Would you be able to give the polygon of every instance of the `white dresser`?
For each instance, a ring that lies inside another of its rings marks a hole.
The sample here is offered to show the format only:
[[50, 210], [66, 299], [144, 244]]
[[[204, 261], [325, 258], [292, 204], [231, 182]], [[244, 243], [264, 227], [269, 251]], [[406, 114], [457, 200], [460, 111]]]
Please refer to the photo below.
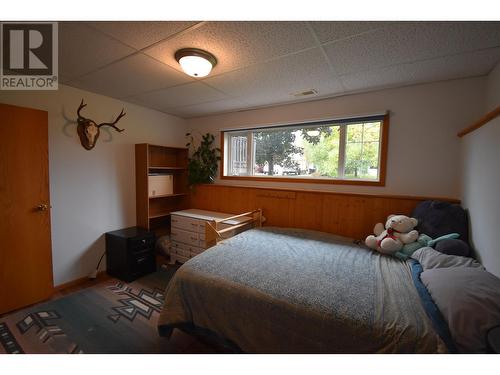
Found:
[[[194, 209], [171, 212], [171, 242], [170, 257], [172, 263], [176, 261], [182, 263], [206, 250], [210, 247], [215, 245], [216, 241], [206, 241], [205, 224], [207, 221], [218, 220], [235, 216], [232, 214]], [[252, 217], [242, 217], [218, 224], [220, 229], [233, 225], [245, 223], [247, 221], [251, 221]], [[231, 237], [245, 229], [244, 227], [237, 230], [228, 232], [227, 237]]]

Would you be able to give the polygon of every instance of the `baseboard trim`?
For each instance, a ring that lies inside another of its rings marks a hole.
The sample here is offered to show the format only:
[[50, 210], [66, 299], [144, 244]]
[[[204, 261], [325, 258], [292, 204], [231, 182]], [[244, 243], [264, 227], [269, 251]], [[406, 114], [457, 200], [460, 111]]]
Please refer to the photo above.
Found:
[[88, 276], [79, 278], [56, 286], [54, 286], [54, 292], [59, 292], [63, 290], [81, 285], [85, 283], [94, 280], [92, 281], [98, 282], [106, 280], [110, 278], [109, 274], [108, 276], [106, 272], [107, 271], [100, 271], [95, 279], [89, 279]]

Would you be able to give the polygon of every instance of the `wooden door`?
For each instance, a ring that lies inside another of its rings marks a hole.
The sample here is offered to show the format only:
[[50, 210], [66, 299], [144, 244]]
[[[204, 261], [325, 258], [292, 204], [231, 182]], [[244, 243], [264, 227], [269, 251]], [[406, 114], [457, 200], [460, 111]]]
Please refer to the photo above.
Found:
[[48, 115], [45, 111], [0, 104], [0, 314], [46, 299], [52, 294], [53, 290], [50, 226], [49, 175], [48, 164]]

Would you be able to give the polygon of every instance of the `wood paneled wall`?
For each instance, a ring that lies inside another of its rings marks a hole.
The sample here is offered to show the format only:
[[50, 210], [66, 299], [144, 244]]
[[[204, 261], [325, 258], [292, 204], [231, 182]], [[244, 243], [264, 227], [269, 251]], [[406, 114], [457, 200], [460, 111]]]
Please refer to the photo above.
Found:
[[322, 231], [359, 239], [363, 239], [372, 232], [374, 225], [378, 222], [385, 222], [385, 218], [392, 213], [409, 215], [415, 206], [422, 201], [430, 199], [436, 199], [459, 203], [457, 199], [422, 197], [372, 195], [337, 193], [333, 192], [264, 188], [232, 186], [216, 184], [212, 185], [198, 185], [192, 192], [190, 206], [194, 208], [231, 213], [238, 213], [259, 208], [263, 208], [263, 214], [267, 220], [264, 226], [295, 227]]

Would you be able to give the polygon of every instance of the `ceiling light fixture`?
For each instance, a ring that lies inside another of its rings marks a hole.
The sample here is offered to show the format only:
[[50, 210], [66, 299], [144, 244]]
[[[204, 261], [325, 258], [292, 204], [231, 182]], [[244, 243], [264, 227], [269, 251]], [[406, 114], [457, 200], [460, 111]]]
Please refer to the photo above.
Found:
[[217, 63], [217, 59], [210, 53], [200, 49], [192, 48], [187, 48], [179, 50], [175, 53], [175, 58], [178, 62], [185, 73], [190, 76], [197, 78], [205, 77], [210, 73], [212, 69]]

